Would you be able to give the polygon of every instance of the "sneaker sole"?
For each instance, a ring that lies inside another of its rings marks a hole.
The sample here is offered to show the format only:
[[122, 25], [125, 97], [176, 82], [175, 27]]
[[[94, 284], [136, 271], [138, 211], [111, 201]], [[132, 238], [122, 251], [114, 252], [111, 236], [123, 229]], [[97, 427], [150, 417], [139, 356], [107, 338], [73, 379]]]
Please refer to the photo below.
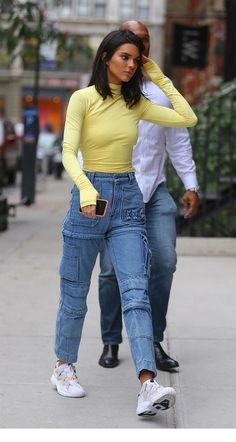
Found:
[[154, 401], [150, 406], [149, 409], [146, 410], [140, 413], [138, 413], [138, 416], [145, 416], [147, 417], [154, 416], [156, 415], [158, 411], [164, 411], [172, 407], [175, 403], [175, 396], [171, 394], [167, 394], [158, 400]]
[[62, 390], [60, 390], [60, 386], [58, 384], [56, 379], [54, 375], [52, 375], [51, 378], [51, 383], [55, 390], [56, 388], [57, 392], [57, 393], [64, 397], [76, 398], [80, 398], [86, 396], [86, 393], [83, 391], [80, 392], [82, 393], [77, 393], [76, 395], [72, 395]]

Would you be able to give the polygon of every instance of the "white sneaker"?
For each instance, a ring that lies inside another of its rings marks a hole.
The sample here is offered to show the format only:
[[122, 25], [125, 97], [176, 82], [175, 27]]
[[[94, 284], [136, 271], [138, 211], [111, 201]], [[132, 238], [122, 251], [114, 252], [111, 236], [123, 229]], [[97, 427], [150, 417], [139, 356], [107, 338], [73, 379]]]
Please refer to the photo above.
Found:
[[160, 385], [154, 380], [148, 380], [143, 383], [142, 387], [138, 396], [138, 404], [136, 412], [140, 416], [155, 416], [158, 410], [165, 410], [171, 407], [175, 404], [176, 392], [172, 387], [164, 387]]
[[79, 383], [74, 365], [66, 363], [59, 365], [57, 361], [51, 380], [52, 385], [56, 388], [58, 393], [63, 396], [70, 397], [84, 397], [86, 394], [83, 388]]

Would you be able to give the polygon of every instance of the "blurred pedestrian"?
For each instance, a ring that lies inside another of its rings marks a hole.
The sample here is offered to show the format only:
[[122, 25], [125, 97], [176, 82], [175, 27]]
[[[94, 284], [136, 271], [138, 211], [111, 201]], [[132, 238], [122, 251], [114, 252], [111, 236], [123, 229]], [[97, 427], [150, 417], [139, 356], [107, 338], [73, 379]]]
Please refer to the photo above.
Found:
[[[151, 255], [151, 273], [149, 281], [149, 295], [151, 305], [155, 356], [158, 369], [171, 372], [179, 367], [179, 363], [168, 355], [162, 347], [161, 343], [164, 338], [164, 332], [166, 328], [166, 318], [173, 276], [176, 266], [176, 227], [175, 223], [176, 211], [176, 205], [165, 184], [166, 179], [164, 170], [166, 157], [169, 156], [176, 171], [182, 180], [186, 190], [184, 196], [185, 217], [190, 218], [195, 215], [199, 207], [198, 186], [195, 164], [192, 157], [192, 150], [189, 135], [186, 128], [170, 128], [158, 126], [147, 121], [140, 121], [139, 126], [139, 137], [133, 153], [133, 165], [135, 169], [135, 175], [144, 198], [147, 233]], [[105, 368], [113, 368], [119, 364], [118, 353], [119, 345], [122, 341], [122, 320], [119, 287], [105, 242], [100, 255], [101, 271], [99, 277], [99, 300], [101, 312], [101, 333], [104, 346], [102, 354], [98, 363]], [[148, 29], [143, 23], [135, 21], [129, 21], [121, 24], [121, 29], [127, 29], [139, 36], [142, 40], [145, 48], [144, 55], [149, 56], [150, 44], [150, 38]], [[171, 103], [159, 87], [147, 79], [143, 84], [143, 93], [153, 102], [170, 107]]]
[[15, 183], [16, 175], [18, 168], [19, 148], [17, 143], [17, 139], [13, 123], [10, 119], [6, 118], [5, 113], [3, 108], [0, 108], [0, 187], [7, 181], [8, 183], [13, 184]]
[[[51, 380], [60, 395], [79, 398], [86, 394], [78, 380], [74, 364], [77, 360], [78, 352], [84, 320], [87, 309], [86, 300], [93, 268], [104, 239], [105, 238], [117, 276], [121, 294], [124, 317], [134, 363], [142, 387], [139, 395], [137, 411], [137, 415], [155, 415], [158, 409], [167, 409], [175, 403], [175, 390], [170, 387], [163, 387], [154, 380], [156, 373], [150, 305], [147, 293], [150, 259], [146, 236], [143, 198], [135, 178], [132, 163], [132, 150], [137, 138], [138, 121], [142, 119], [158, 124], [173, 126], [191, 126], [196, 124], [197, 119], [190, 107], [154, 62], [143, 56], [143, 44], [141, 39], [128, 30], [118, 30], [108, 34], [100, 44], [94, 61], [92, 75], [89, 87], [75, 92], [70, 99], [66, 116], [63, 145], [63, 163], [74, 183], [70, 207], [63, 224], [63, 254], [60, 267], [61, 285], [60, 303], [57, 317], [55, 351], [58, 359]], [[144, 70], [154, 82], [158, 84], [169, 98], [174, 109], [169, 109], [158, 106], [142, 96], [141, 88], [142, 78], [142, 62]], [[96, 207], [98, 196], [108, 201], [108, 210], [105, 216], [96, 217]], [[79, 146], [83, 157], [83, 171], [81, 170], [77, 157]]]
[[51, 174], [52, 172], [52, 159], [55, 151], [54, 146], [55, 141], [56, 143], [57, 136], [54, 132], [51, 124], [47, 123], [40, 132], [37, 145], [37, 156], [38, 168], [45, 178], [47, 174]]

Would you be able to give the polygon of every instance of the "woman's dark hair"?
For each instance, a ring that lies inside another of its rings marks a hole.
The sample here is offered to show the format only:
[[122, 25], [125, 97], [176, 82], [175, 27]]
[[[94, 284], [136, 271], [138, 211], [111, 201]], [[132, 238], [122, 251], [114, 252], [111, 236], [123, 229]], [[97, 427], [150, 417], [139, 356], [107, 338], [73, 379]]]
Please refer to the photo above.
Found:
[[108, 83], [107, 68], [106, 62], [110, 60], [118, 48], [122, 45], [128, 43], [134, 44], [138, 48], [140, 57], [140, 62], [132, 78], [127, 82], [122, 83], [121, 91], [125, 101], [130, 108], [139, 102], [142, 95], [141, 86], [143, 78], [141, 69], [142, 63], [142, 55], [144, 48], [142, 40], [132, 32], [127, 30], [117, 30], [111, 32], [104, 38], [99, 47], [93, 64], [93, 68], [89, 86], [94, 85], [99, 94], [102, 96], [105, 101], [108, 95], [112, 97], [112, 93]]

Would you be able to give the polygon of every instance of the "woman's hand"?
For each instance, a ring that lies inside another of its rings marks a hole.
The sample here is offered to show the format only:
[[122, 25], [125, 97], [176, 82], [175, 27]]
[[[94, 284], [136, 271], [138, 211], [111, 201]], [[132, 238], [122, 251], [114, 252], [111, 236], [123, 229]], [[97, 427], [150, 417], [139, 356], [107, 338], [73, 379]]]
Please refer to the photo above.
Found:
[[91, 218], [95, 218], [96, 216], [96, 205], [87, 205], [89, 206], [85, 206], [81, 208], [81, 212], [87, 217]]
[[150, 61], [150, 58], [149, 58], [144, 55], [142, 55], [142, 63], [145, 64]]
[[[142, 55], [142, 64], [143, 66], [150, 61], [150, 58], [149, 58], [144, 55]], [[150, 78], [148, 74], [147, 73], [143, 67], [142, 69], [142, 73], [145, 79], [150, 80]]]
[[[82, 214], [86, 216], [87, 217], [91, 218], [95, 218], [96, 216], [96, 205], [92, 204], [93, 205], [88, 205], [81, 208], [81, 210]], [[97, 200], [100, 196], [97, 191]]]
[[[95, 188], [94, 188], [91, 183], [91, 189], [89, 189], [89, 193], [87, 189], [80, 191], [80, 203], [82, 207], [80, 205], [80, 212], [85, 216], [91, 218], [95, 218], [96, 214], [96, 202], [99, 197], [99, 194]], [[92, 202], [94, 204], [88, 204], [88, 202]]]

